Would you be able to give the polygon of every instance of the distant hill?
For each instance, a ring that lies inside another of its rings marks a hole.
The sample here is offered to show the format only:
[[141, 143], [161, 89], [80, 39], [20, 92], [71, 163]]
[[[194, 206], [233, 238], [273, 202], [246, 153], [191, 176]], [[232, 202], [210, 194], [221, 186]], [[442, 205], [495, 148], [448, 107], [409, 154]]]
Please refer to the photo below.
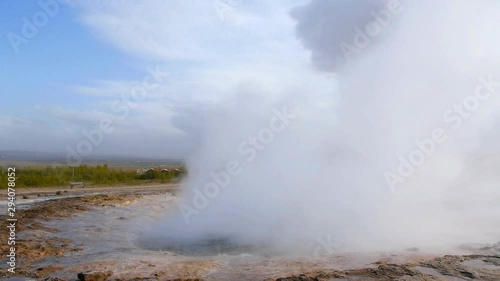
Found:
[[[66, 161], [66, 153], [62, 152], [51, 152], [29, 151], [5, 150], [0, 150], [0, 162], [5, 164], [8, 163], [21, 163], [26, 164], [30, 163], [37, 164], [51, 164], [56, 162], [64, 165]], [[98, 164], [103, 163], [119, 165], [125, 164], [130, 165], [148, 166], [149, 165], [163, 164], [180, 165], [185, 162], [181, 159], [156, 159], [139, 157], [115, 155], [91, 155], [83, 159], [83, 164]]]

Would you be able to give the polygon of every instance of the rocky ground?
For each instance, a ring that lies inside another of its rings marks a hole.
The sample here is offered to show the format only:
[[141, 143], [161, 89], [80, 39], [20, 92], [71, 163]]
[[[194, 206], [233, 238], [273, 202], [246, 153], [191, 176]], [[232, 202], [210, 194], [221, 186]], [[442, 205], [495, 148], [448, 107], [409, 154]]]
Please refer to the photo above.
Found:
[[[313, 272], [275, 279], [271, 279], [265, 280], [288, 281], [304, 281], [337, 280], [409, 280], [417, 281], [432, 280], [479, 280], [496, 281], [500, 280], [500, 257], [487, 255], [468, 255], [466, 256], [445, 256], [415, 263], [399, 264], [394, 264], [382, 262], [378, 262], [376, 267], [339, 271], [323, 271]], [[500, 244], [496, 246], [500, 248]]]
[[[19, 261], [16, 277], [20, 277], [40, 280], [219, 280], [208, 274], [221, 266], [218, 261], [195, 259], [170, 262], [164, 266], [153, 262], [128, 263], [116, 260], [100, 261], [82, 261], [79, 265], [67, 266], [56, 264], [47, 265], [44, 261], [82, 251], [85, 246], [69, 239], [58, 237], [58, 229], [50, 226], [47, 222], [58, 220], [67, 220], [80, 213], [128, 205], [146, 195], [138, 189], [132, 189], [119, 193], [91, 194], [75, 197], [66, 197], [35, 203], [28, 209], [17, 210], [16, 216], [18, 220], [17, 229], [18, 240], [16, 244]], [[344, 270], [323, 269], [312, 268], [310, 271], [301, 267], [299, 274], [277, 278], [276, 273], [272, 274], [272, 278], [258, 280], [338, 280], [492, 280], [500, 280], [500, 243], [494, 245], [469, 249], [472, 255], [459, 256], [427, 257], [423, 256], [400, 260], [388, 258], [379, 260], [366, 267]], [[148, 195], [173, 191], [172, 186], [149, 188]], [[0, 233], [2, 241], [7, 241], [8, 229], [2, 226]], [[123, 272], [130, 270], [144, 273], [137, 275], [119, 274], [117, 267]], [[0, 278], [12, 278], [13, 276], [5, 271], [4, 265]], [[61, 278], [59, 272], [69, 272], [73, 278]], [[1, 247], [2, 253], [7, 253], [10, 247], [2, 242]], [[31, 191], [26, 197], [39, 197], [37, 191]], [[237, 280], [257, 280], [252, 278], [246, 278], [243, 273]], [[7, 216], [1, 216], [0, 220], [6, 221]], [[59, 195], [65, 195], [62, 190]]]
[[[49, 200], [42, 203], [36, 204], [31, 208], [23, 210], [17, 210], [16, 215], [17, 220], [16, 229], [18, 239], [16, 242], [16, 255], [23, 258], [16, 275], [37, 278], [49, 276], [51, 272], [60, 270], [61, 266], [56, 265], [40, 268], [34, 267], [33, 264], [41, 260], [49, 258], [63, 255], [69, 252], [79, 251], [80, 249], [72, 244], [70, 240], [59, 238], [53, 235], [59, 230], [48, 227], [43, 223], [52, 220], [57, 220], [66, 219], [79, 212], [83, 212], [95, 208], [109, 206], [114, 206], [141, 197], [141, 194], [131, 193], [126, 193], [122, 194], [106, 194], [92, 195], [80, 197], [71, 197], [54, 200]], [[6, 241], [9, 234], [5, 226], [0, 229], [0, 234], [2, 241]], [[1, 248], [2, 252], [7, 253], [10, 246], [2, 242]], [[0, 277], [10, 277], [11, 275], [3, 271]], [[7, 221], [7, 216], [0, 216], [0, 221]]]

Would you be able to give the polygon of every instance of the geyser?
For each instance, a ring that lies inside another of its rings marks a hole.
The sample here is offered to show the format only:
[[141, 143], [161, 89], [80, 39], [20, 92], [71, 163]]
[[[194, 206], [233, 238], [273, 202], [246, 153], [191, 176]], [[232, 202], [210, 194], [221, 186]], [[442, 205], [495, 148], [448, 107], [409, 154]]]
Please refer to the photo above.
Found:
[[[204, 120], [202, 141], [196, 153], [188, 161], [189, 177], [184, 181], [180, 209], [151, 227], [145, 235], [144, 240], [161, 241], [167, 244], [194, 245], [208, 239], [224, 239], [240, 246], [264, 247], [297, 253], [314, 254], [327, 240], [338, 251], [420, 248], [426, 250], [446, 249], [464, 243], [495, 243], [500, 235], [500, 176], [497, 171], [500, 167], [499, 131], [500, 75], [500, 40], [496, 28], [500, 14], [500, 3], [494, 0], [344, 1], [328, 1], [312, 0], [309, 4], [293, 9], [290, 14], [296, 21], [296, 35], [312, 55], [312, 63], [320, 71], [316, 74], [333, 73], [332, 84], [338, 83], [338, 89], [330, 95], [294, 90], [278, 95], [268, 95], [257, 86], [235, 94], [207, 112]], [[364, 30], [367, 24], [373, 24], [373, 17], [389, 5], [399, 11], [370, 43], [347, 57], [341, 46], [355, 45], [356, 30]], [[279, 132], [268, 126], [282, 109], [294, 116]], [[241, 152], [242, 143], [253, 151], [251, 159]], [[223, 185], [215, 179], [224, 171]]]

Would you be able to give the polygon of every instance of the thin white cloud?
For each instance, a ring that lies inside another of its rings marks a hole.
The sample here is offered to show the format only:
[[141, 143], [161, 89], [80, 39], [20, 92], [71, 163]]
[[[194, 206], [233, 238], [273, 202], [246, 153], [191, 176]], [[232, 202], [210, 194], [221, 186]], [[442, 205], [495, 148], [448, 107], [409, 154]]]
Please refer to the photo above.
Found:
[[275, 1], [281, 4], [263, 2], [243, 1], [226, 13], [222, 20], [219, 16], [214, 5], [215, 1], [185, 0], [165, 1], [153, 0], [151, 1], [127, 1], [126, 5], [117, 1], [79, 1], [78, 6], [82, 9], [81, 20], [102, 38], [119, 48], [133, 54], [146, 58], [158, 60], [185, 60], [200, 61], [215, 60], [219, 61], [234, 58], [246, 53], [250, 53], [262, 43], [275, 37], [281, 37], [293, 34], [293, 21], [288, 15], [289, 9], [301, 1]]
[[[190, 149], [185, 145], [198, 143], [202, 123], [206, 112], [214, 110], [214, 105], [243, 91], [248, 87], [258, 87], [268, 95], [279, 96], [291, 90], [301, 88], [305, 92], [323, 93], [316, 95], [325, 97], [325, 103], [329, 104], [335, 84], [330, 78], [316, 73], [309, 65], [308, 53], [295, 37], [295, 21], [289, 16], [290, 8], [309, 2], [305, 0], [284, 1], [240, 1], [221, 18], [214, 6], [214, 1], [187, 0], [163, 1], [99, 1], [77, 1], [75, 5], [80, 21], [102, 40], [132, 56], [138, 57], [143, 65], [158, 66], [172, 75], [154, 91], [148, 92], [148, 98], [132, 111], [126, 120], [116, 120], [117, 130], [107, 139], [124, 138], [126, 142], [117, 140], [121, 145], [102, 145], [108, 149], [128, 146], [127, 151], [146, 136], [153, 142], [164, 138], [169, 139], [170, 147], [184, 147], [178, 150], [187, 153]], [[103, 118], [115, 118], [110, 106], [112, 102], [130, 94], [130, 90], [140, 82], [132, 80], [108, 80], [104, 77], [100, 80], [92, 81], [69, 87], [73, 93], [88, 96], [94, 105], [85, 104], [85, 108], [66, 108], [61, 105], [38, 105], [36, 111], [58, 126], [54, 130], [75, 131], [67, 136], [79, 137], [81, 128], [92, 128]], [[153, 152], [158, 147], [150, 146]]]
[[85, 95], [101, 97], [120, 97], [124, 94], [131, 91], [130, 90], [139, 84], [138, 82], [128, 81], [110, 81], [100, 80], [95, 82], [91, 85], [79, 86], [75, 86], [71, 87], [71, 91]]

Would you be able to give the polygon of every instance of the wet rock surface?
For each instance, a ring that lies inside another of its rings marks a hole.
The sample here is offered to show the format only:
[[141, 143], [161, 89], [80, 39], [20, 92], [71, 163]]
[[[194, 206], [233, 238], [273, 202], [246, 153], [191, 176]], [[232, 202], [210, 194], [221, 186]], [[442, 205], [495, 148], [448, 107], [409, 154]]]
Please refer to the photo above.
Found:
[[114, 274], [113, 273], [112, 271], [107, 271], [105, 272], [91, 272], [79, 273], [77, 276], [78, 280], [83, 281], [105, 281]]
[[[187, 257], [178, 258], [161, 254], [159, 259], [150, 258], [149, 252], [143, 256], [129, 255], [122, 259], [115, 259], [108, 256], [76, 260], [72, 263], [58, 263], [66, 257], [81, 253], [87, 246], [80, 241], [76, 241], [62, 237], [59, 229], [53, 227], [49, 222], [72, 219], [77, 214], [85, 212], [108, 216], [110, 210], [128, 205], [135, 201], [142, 202], [146, 199], [141, 193], [124, 193], [122, 194], [100, 194], [50, 200], [34, 204], [30, 209], [20, 210], [16, 214], [19, 221], [17, 231], [19, 239], [16, 245], [21, 263], [15, 276], [31, 278], [37, 280], [175, 280], [183, 281], [218, 280], [234, 267], [226, 260], [215, 260], [211, 258]], [[383, 258], [375, 259], [361, 265], [349, 262], [349, 257], [342, 257], [321, 266], [310, 266], [315, 263], [300, 260], [292, 262], [282, 261], [277, 262], [273, 260], [262, 262], [265, 273], [259, 272], [260, 262], [241, 265], [238, 270], [233, 270], [231, 277], [223, 278], [228, 280], [380, 280], [500, 280], [500, 243], [492, 245], [474, 245], [466, 250], [474, 255], [450, 255], [441, 257], [425, 256], [416, 248], [408, 251], [412, 257], [405, 255], [400, 259], [390, 255]], [[127, 215], [118, 212], [112, 221], [127, 223], [132, 219]], [[294, 270], [274, 270], [275, 263], [284, 268], [294, 266]], [[4, 271], [0, 275], [1, 279], [14, 277]], [[3, 239], [8, 236], [7, 229], [0, 229]], [[343, 260], [348, 266], [338, 267], [337, 262]], [[7, 251], [7, 245], [2, 243], [1, 248], [2, 252]], [[5, 220], [3, 215], [0, 219]]]
[[[16, 215], [17, 220], [16, 229], [18, 239], [16, 241], [16, 253], [21, 260], [21, 267], [14, 276], [21, 276], [34, 278], [49, 277], [51, 273], [60, 271], [63, 267], [52, 265], [54, 266], [39, 267], [33, 264], [39, 261], [50, 258], [61, 256], [67, 253], [82, 250], [74, 245], [71, 240], [57, 237], [58, 230], [47, 226], [43, 223], [52, 220], [58, 220], [67, 219], [80, 212], [87, 211], [98, 207], [115, 206], [125, 201], [142, 197], [142, 194], [102, 194], [100, 195], [92, 195], [84, 197], [73, 197], [47, 201], [35, 204], [32, 208], [21, 210], [17, 210]], [[0, 236], [6, 241], [9, 234], [7, 228], [4, 227], [0, 229]], [[0, 248], [2, 252], [8, 252], [10, 246], [2, 242]], [[2, 270], [0, 277], [12, 277], [12, 275]], [[7, 216], [0, 216], [0, 220], [6, 221]]]
[[[277, 280], [278, 281], [306, 281], [341, 280], [412, 280], [416, 281], [425, 280], [484, 280], [491, 281], [500, 280], [500, 256], [469, 255], [465, 256], [448, 256], [436, 258], [431, 260], [417, 263], [397, 265], [399, 264], [382, 264], [375, 268], [369, 268], [339, 271], [320, 271], [273, 279], [269, 279], [265, 281]], [[489, 266], [475, 266], [471, 264], [465, 265], [465, 261], [479, 261]]]

